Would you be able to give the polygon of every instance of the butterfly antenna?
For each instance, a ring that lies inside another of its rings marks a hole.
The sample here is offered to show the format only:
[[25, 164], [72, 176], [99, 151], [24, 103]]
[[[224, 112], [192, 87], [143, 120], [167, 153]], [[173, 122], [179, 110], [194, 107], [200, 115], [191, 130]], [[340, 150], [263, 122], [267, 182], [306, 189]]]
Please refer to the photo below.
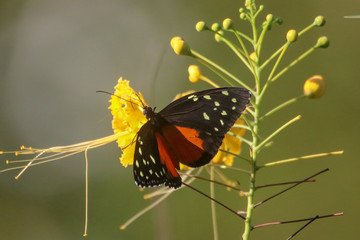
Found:
[[[131, 104], [134, 109], [133, 104], [134, 104], [140, 107], [141, 107], [139, 104], [135, 103], [128, 99], [123, 98], [119, 96], [106, 91], [101, 90], [97, 90], [96, 93], [103, 93], [113, 96], [120, 98], [120, 99], [131, 103]], [[144, 105], [140, 98], [138, 97], [143, 106], [144, 106]], [[132, 99], [131, 97], [128, 98]]]
[[126, 148], [130, 146], [134, 143], [136, 138], [138, 135], [139, 134], [135, 134], [135, 135], [130, 143], [124, 147], [121, 148], [122, 151], [126, 149]]
[[134, 92], [133, 94], [135, 94], [138, 99], [141, 103], [143, 108], [144, 108], [148, 105], [144, 104], [144, 103], [141, 99], [138, 93]]

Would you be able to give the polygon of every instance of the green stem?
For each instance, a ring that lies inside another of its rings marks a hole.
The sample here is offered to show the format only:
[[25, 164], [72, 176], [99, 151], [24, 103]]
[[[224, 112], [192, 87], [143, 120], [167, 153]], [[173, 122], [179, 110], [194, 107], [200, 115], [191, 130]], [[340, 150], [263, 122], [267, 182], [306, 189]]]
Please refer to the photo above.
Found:
[[287, 41], [283, 46], [278, 49], [275, 53], [262, 64], [260, 68], [263, 69], [278, 55], [282, 52], [285, 47], [287, 47], [288, 43]]
[[232, 74], [212, 61], [206, 58], [200, 54], [192, 50], [192, 56], [210, 69], [215, 73], [222, 78], [232, 86], [233, 86], [232, 82], [221, 73], [223, 73], [231, 78], [239, 84], [246, 88], [253, 93], [254, 93], [254, 89], [253, 91], [249, 86]]
[[301, 118], [301, 115], [298, 115], [298, 116], [289, 121], [275, 131], [258, 145], [257, 145], [255, 149], [258, 150], [268, 142], [275, 136], [280, 132], [285, 129], [285, 128]]
[[238, 124], [234, 124], [233, 127], [242, 128], [248, 130], [250, 130], [250, 127], [248, 125]]
[[[250, 155], [251, 163], [250, 161], [251, 171], [250, 178], [249, 189], [247, 197], [247, 202], [246, 217], [244, 227], [244, 232], [242, 236], [242, 240], [249, 240], [252, 229], [252, 221], [254, 206], [254, 196], [256, 188], [256, 176], [257, 166], [256, 164], [258, 152], [259, 150], [257, 146], [258, 145], [259, 131], [259, 125], [260, 107], [259, 109], [261, 99], [259, 96], [261, 92], [260, 78], [260, 74], [261, 70], [258, 62], [253, 62], [253, 73], [256, 87], [254, 95], [255, 103], [253, 104], [254, 110], [253, 115], [254, 119], [252, 131], [252, 144], [250, 148]], [[259, 57], [260, 55], [258, 44], [258, 36], [255, 22], [254, 13], [252, 8], [250, 8], [252, 18], [249, 20], [252, 26], [253, 32], [253, 44], [254, 50]], [[248, 125], [249, 123], [246, 118], [244, 118], [245, 121]]]
[[293, 158], [292, 158], [281, 160], [276, 161], [267, 163], [262, 166], [259, 166], [259, 168], [267, 167], [272, 166], [278, 165], [282, 164], [296, 161], [300, 160], [316, 158], [321, 157], [339, 155], [341, 155], [345, 152], [343, 151], [336, 151], [332, 152], [326, 153], [321, 153], [309, 155]]
[[311, 53], [317, 48], [313, 47], [311, 48], [291, 63], [281, 71], [273, 78], [270, 80], [273, 82], [276, 80], [283, 74], [296, 64], [307, 56]]
[[[243, 53], [240, 49], [239, 50], [237, 46], [226, 38], [222, 36], [222, 41], [228, 45], [239, 58], [249, 70], [251, 70], [251, 66], [250, 66], [248, 61], [243, 57], [245, 56], [249, 56], [244, 54], [246, 53], [244, 51]], [[247, 50], [245, 49], [244, 49], [245, 51]], [[249, 58], [248, 59], [249, 61]]]
[[310, 24], [309, 26], [305, 28], [301, 31], [298, 33], [298, 35], [299, 37], [306, 32], [315, 27], [317, 26], [313, 24]]
[[[256, 177], [255, 179], [257, 168], [256, 163], [258, 151], [256, 147], [258, 142], [258, 132], [259, 128], [257, 116], [259, 116], [259, 110], [258, 105], [256, 102], [254, 109], [255, 107], [255, 121], [252, 134], [253, 139], [252, 148], [250, 148], [251, 166], [250, 182], [249, 191], [247, 197], [247, 204], [246, 217], [243, 236], [242, 237], [243, 240], [248, 240], [250, 236], [250, 234], [252, 230], [252, 219], [254, 207], [254, 196], [256, 188], [255, 181]], [[256, 98], [256, 101], [258, 101], [258, 98]]]
[[305, 95], [300, 95], [300, 96], [293, 98], [285, 102], [271, 110], [265, 114], [261, 117], [260, 116], [260, 120], [262, 120], [266, 117], [267, 117], [271, 115], [277, 111], [297, 101], [297, 100], [305, 98]]
[[261, 92], [260, 97], [261, 98], [262, 98], [266, 90], [270, 83], [273, 76], [274, 75], [277, 68], [282, 58], [290, 44], [290, 42], [287, 42], [282, 49], [278, 58], [275, 64], [274, 65], [272, 70], [268, 77], [268, 78]]
[[239, 31], [234, 29], [233, 31], [237, 37], [237, 40], [238, 38], [240, 44], [243, 45], [244, 45], [243, 42], [240, 37], [242, 37], [248, 41], [248, 42], [252, 43], [252, 39], [243, 33]]
[[234, 137], [239, 139], [243, 142], [249, 145], [250, 146], [252, 146], [252, 141], [250, 141], [244, 138], [243, 137], [236, 134], [230, 131], [229, 130], [228, 134]]
[[[266, 33], [268, 32], [268, 28], [271, 23], [270, 21], [267, 21], [265, 26], [262, 27], [262, 31], [259, 38], [257, 45], [258, 54], [259, 52], [260, 54], [261, 50], [262, 43]], [[259, 10], [258, 13], [260, 12]]]

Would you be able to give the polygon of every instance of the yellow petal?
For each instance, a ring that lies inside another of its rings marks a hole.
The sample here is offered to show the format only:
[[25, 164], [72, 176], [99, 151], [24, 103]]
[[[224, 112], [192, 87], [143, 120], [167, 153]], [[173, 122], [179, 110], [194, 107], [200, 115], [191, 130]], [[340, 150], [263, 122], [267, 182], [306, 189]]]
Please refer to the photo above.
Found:
[[122, 164], [126, 167], [128, 165], [133, 163], [134, 151], [135, 147], [134, 140], [137, 133], [143, 125], [147, 120], [143, 113], [143, 109], [144, 105], [147, 106], [141, 94], [136, 93], [129, 85], [129, 81], [120, 78], [117, 85], [115, 87], [115, 91], [111, 98], [110, 102], [111, 104], [109, 108], [113, 117], [112, 126], [115, 134], [121, 132], [125, 132], [127, 133], [117, 140], [118, 146], [123, 150], [123, 154], [120, 159]]

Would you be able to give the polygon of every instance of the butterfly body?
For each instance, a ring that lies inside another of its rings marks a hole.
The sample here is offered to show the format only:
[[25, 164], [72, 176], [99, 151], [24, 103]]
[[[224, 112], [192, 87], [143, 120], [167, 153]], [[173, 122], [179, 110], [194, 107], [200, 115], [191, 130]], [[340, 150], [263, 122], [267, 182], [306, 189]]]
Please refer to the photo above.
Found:
[[148, 120], [141, 128], [137, 134], [134, 158], [134, 176], [136, 184], [141, 187], [151, 187], [163, 184], [168, 187], [177, 188], [181, 186], [181, 178], [176, 170], [180, 168], [180, 163], [192, 167], [199, 167], [209, 163], [216, 154], [222, 143], [224, 137], [244, 110], [249, 102], [251, 95], [249, 91], [243, 88], [231, 87], [210, 89], [190, 94], [174, 101], [157, 113], [150, 107], [144, 105], [144, 114]]

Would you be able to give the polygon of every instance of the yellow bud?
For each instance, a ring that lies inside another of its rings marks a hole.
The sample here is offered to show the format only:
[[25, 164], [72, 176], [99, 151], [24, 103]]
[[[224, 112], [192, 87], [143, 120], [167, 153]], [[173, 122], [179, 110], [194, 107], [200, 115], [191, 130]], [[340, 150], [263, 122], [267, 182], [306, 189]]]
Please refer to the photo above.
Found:
[[226, 29], [226, 30], [234, 28], [233, 27], [233, 22], [230, 18], [226, 18], [223, 22], [223, 28]]
[[306, 80], [303, 88], [304, 94], [306, 97], [310, 98], [314, 98], [314, 99], [322, 97], [325, 93], [326, 87], [326, 82], [322, 76], [320, 75], [314, 75]]
[[218, 42], [222, 41], [224, 32], [221, 30], [217, 31], [217, 33], [215, 35], [215, 40]]
[[170, 43], [172, 48], [173, 48], [174, 52], [179, 55], [187, 55], [191, 56], [192, 55], [191, 50], [188, 44], [180, 37], [177, 36], [172, 38]]
[[329, 45], [329, 41], [327, 37], [325, 36], [321, 36], [323, 37], [318, 38], [318, 40], [315, 46], [315, 48], [327, 48]]
[[319, 26], [324, 26], [325, 24], [325, 18], [322, 16], [317, 16], [314, 21], [314, 25]]
[[295, 42], [297, 39], [298, 35], [296, 30], [291, 29], [291, 30], [288, 31], [286, 37], [289, 42]]
[[246, 18], [246, 13], [245, 12], [241, 12], [240, 15], [240, 19], [241, 19], [245, 20]]
[[211, 27], [211, 31], [212, 30], [215, 32], [219, 31], [221, 28], [219, 24], [217, 23], [213, 23]]
[[268, 14], [266, 17], [266, 21], [270, 22], [273, 21], [274, 18], [273, 14]]
[[190, 82], [196, 83], [197, 82], [200, 80], [201, 72], [200, 68], [196, 65], [190, 65], [188, 68], [189, 78]]
[[252, 61], [255, 62], [257, 61], [257, 57], [256, 52], [252, 52], [249, 56]]
[[207, 24], [203, 21], [199, 21], [196, 25], [196, 29], [198, 32], [202, 32], [202, 31], [210, 29], [205, 25]]

